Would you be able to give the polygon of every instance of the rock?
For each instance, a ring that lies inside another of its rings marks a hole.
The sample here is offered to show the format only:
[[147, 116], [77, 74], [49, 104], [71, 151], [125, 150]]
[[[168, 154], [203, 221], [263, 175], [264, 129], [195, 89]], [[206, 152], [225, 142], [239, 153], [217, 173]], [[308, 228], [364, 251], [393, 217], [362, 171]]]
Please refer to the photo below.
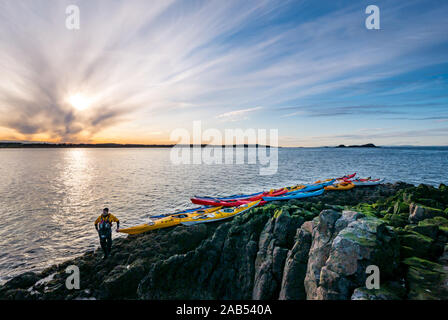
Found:
[[255, 264], [255, 271], [254, 286], [252, 292], [252, 299], [257, 300], [266, 300], [274, 298], [278, 289], [282, 274], [282, 268], [287, 255], [288, 250], [280, 247], [274, 247], [271, 241], [270, 244], [265, 254], [258, 255]]
[[446, 235], [448, 235], [448, 219], [444, 217], [440, 216], [436, 216], [436, 217], [419, 221], [418, 225], [419, 227], [432, 226], [437, 226], [439, 231], [440, 232]]
[[307, 295], [307, 299], [313, 299], [317, 298], [317, 290], [320, 280], [320, 272], [326, 261], [329, 255], [331, 247], [331, 242], [336, 235], [335, 224], [338, 219], [343, 215], [335, 210], [323, 210], [319, 216], [318, 222], [314, 224], [312, 235], [312, 242], [309, 253], [309, 257], [306, 276], [304, 282]]
[[23, 274], [13, 278], [4, 284], [4, 287], [8, 289], [27, 289], [33, 285], [39, 280], [39, 276], [33, 272], [27, 272]]
[[411, 223], [415, 223], [424, 219], [428, 217], [425, 217], [425, 211], [423, 207], [419, 206], [414, 203], [411, 203], [410, 208], [409, 222]]
[[313, 222], [305, 222], [297, 231], [296, 240], [294, 246], [288, 253], [285, 264], [279, 297], [280, 300], [302, 300], [306, 299], [306, 294], [304, 284], [308, 259], [308, 253], [311, 246]]
[[411, 248], [411, 253], [406, 253], [402, 252], [403, 256], [409, 257], [409, 255], [413, 256], [417, 256], [423, 258], [433, 258], [436, 254], [433, 246], [434, 240], [422, 234], [412, 231], [399, 236], [401, 246], [408, 248]]
[[433, 240], [436, 240], [438, 235], [439, 229], [440, 228], [436, 225], [432, 224], [421, 224], [420, 221], [418, 225], [407, 225], [404, 230], [411, 232], [415, 232], [430, 238]]
[[405, 202], [397, 201], [394, 206], [393, 213], [395, 215], [397, 215], [401, 213], [408, 213], [409, 211], [409, 205]]
[[444, 249], [443, 253], [439, 259], [439, 263], [443, 265], [444, 266], [448, 266], [448, 245], [447, 243], [444, 247]]
[[401, 300], [405, 298], [406, 294], [406, 289], [404, 285], [397, 282], [387, 282], [381, 285], [380, 289], [368, 289], [365, 287], [355, 289], [351, 297], [351, 300]]
[[252, 295], [255, 270], [254, 262], [257, 254], [260, 235], [270, 217], [273, 213], [272, 207], [266, 207], [251, 212], [246, 215], [220, 225], [211, 237], [202, 242], [197, 248], [184, 254], [174, 255], [167, 259], [155, 262], [149, 272], [140, 283], [138, 289], [138, 298], [143, 299], [250, 299]]
[[288, 253], [288, 249], [293, 246], [293, 237], [294, 233], [303, 222], [303, 218], [293, 218], [286, 212], [279, 215], [278, 218], [273, 218], [268, 221], [260, 236], [259, 247], [255, 263], [255, 273], [253, 290], [252, 295], [252, 299], [259, 300], [264, 300], [277, 298], [280, 290], [284, 264]]
[[4, 295], [5, 299], [8, 300], [29, 300], [33, 299], [31, 295], [27, 290], [23, 289], [10, 289], [12, 290], [7, 290]]
[[116, 266], [106, 277], [102, 285], [103, 288], [104, 286], [104, 290], [101, 294], [100, 298], [106, 299], [118, 297], [122, 295], [129, 296], [131, 297], [136, 294], [137, 288], [142, 278], [145, 273], [145, 264], [144, 260], [140, 259], [135, 261], [131, 264], [126, 266], [120, 265]]
[[404, 214], [403, 213], [399, 214], [388, 214], [384, 216], [384, 220], [386, 220], [391, 226], [396, 227], [405, 227], [408, 223], [409, 215], [408, 213]]
[[379, 267], [382, 277], [387, 278], [393, 276], [398, 267], [399, 255], [399, 242], [394, 232], [390, 230], [384, 222], [376, 218], [365, 217], [355, 212], [343, 212], [342, 216], [336, 220], [337, 214], [330, 214], [323, 211], [319, 217], [320, 222], [313, 231], [313, 238], [309, 258], [307, 272], [305, 280], [305, 287], [308, 299], [350, 299], [354, 289], [365, 285], [367, 265], [375, 265]]
[[439, 215], [443, 215], [443, 211], [439, 209], [427, 207], [415, 203], [411, 203], [409, 207], [410, 212], [409, 217], [409, 222], [412, 223], [417, 223], [425, 219], [432, 218]]
[[444, 300], [448, 295], [448, 271], [447, 267], [440, 264], [416, 257], [412, 257], [404, 260], [404, 264], [408, 267], [406, 278], [409, 292], [407, 298], [413, 300]]

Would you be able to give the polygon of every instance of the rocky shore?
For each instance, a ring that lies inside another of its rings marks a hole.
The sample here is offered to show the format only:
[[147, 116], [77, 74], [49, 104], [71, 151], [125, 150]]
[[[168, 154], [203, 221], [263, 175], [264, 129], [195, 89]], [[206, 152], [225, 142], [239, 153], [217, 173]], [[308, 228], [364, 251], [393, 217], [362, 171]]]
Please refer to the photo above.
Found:
[[[115, 240], [111, 257], [103, 262], [101, 250], [87, 252], [79, 258], [49, 268], [39, 273], [26, 273], [12, 279], [0, 287], [0, 299], [262, 299], [330, 299], [334, 300], [421, 299], [448, 299], [448, 187], [442, 185], [438, 188], [422, 185], [417, 187], [401, 183], [353, 189], [348, 191], [334, 191], [315, 198], [272, 203], [225, 222], [176, 227]], [[80, 289], [68, 290], [65, 285], [68, 274], [64, 271], [68, 265], [77, 265], [80, 271]], [[366, 268], [370, 265], [378, 266], [380, 273], [380, 289], [366, 289]]]

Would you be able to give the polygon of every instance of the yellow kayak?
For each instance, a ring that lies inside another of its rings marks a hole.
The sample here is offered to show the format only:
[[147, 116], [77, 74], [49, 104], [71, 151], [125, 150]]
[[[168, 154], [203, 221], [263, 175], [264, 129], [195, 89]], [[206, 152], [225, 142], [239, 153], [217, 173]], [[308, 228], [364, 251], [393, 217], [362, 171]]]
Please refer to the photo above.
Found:
[[[292, 186], [286, 187], [285, 187], [281, 190], [286, 190], [286, 192], [290, 192], [295, 191], [302, 189], [303, 189], [307, 186], [302, 184], [301, 184], [299, 185]], [[272, 193], [273, 192], [269, 192], [271, 193], [266, 196], [270, 196]]]
[[333, 185], [324, 187], [325, 190], [348, 190], [354, 188], [355, 186], [353, 183], [349, 182], [342, 182]]
[[180, 224], [182, 221], [190, 219], [193, 216], [215, 212], [223, 207], [212, 207], [207, 209], [203, 209], [186, 213], [175, 214], [162, 218], [155, 220], [151, 220], [147, 223], [140, 225], [119, 230], [119, 232], [130, 234], [138, 234], [153, 230], [175, 226]]
[[318, 184], [328, 182], [334, 180], [330, 178], [328, 179], [322, 180], [318, 180], [314, 182], [314, 184]]
[[227, 207], [220, 210], [214, 212], [204, 213], [197, 213], [191, 216], [187, 219], [183, 219], [180, 223], [184, 225], [192, 225], [197, 224], [217, 221], [227, 219], [239, 215], [248, 210], [258, 205], [262, 200], [258, 200], [245, 204], [241, 205], [237, 207]]

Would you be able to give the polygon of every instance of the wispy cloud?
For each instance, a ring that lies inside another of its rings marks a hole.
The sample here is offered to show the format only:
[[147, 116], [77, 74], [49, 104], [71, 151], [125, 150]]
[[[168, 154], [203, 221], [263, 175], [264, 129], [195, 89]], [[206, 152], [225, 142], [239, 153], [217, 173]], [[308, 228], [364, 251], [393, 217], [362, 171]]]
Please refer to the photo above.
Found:
[[[363, 116], [376, 115], [382, 119], [384, 119], [384, 115], [390, 115], [409, 114], [409, 112], [416, 112], [424, 110], [429, 107], [441, 110], [445, 110], [448, 108], [448, 104], [444, 103], [398, 103], [400, 104], [356, 105], [336, 106], [316, 105], [280, 107], [279, 110], [291, 111], [292, 110], [298, 110], [293, 112], [285, 114], [280, 117], [291, 117], [295, 116], [314, 117], [326, 117], [331, 118], [333, 117], [358, 115]], [[437, 120], [441, 118], [439, 114], [438, 116], [426, 117], [401, 117], [401, 119], [418, 120]], [[398, 119], [396, 116], [394, 119]]]
[[259, 110], [263, 108], [261, 107], [254, 107], [252, 108], [243, 109], [239, 110], [236, 110], [224, 113], [217, 116], [217, 118], [223, 120], [228, 121], [232, 121], [243, 120], [247, 119], [247, 115], [254, 112]]

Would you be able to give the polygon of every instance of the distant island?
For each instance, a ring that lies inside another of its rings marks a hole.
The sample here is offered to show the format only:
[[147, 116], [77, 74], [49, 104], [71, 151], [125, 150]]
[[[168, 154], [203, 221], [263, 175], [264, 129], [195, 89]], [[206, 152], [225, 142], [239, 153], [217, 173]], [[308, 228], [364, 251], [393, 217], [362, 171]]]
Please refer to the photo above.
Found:
[[352, 145], [346, 146], [343, 144], [338, 145], [336, 148], [378, 148], [380, 147], [373, 145], [375, 144], [369, 143], [368, 144], [358, 145]]
[[231, 147], [235, 148], [239, 147], [248, 148], [252, 148], [265, 147], [270, 148], [270, 146], [266, 146], [257, 144], [242, 144], [226, 145], [190, 144], [178, 144], [180, 145], [172, 144], [159, 144], [161, 145], [153, 144], [148, 145], [144, 144], [117, 144], [113, 143], [93, 144], [86, 144], [82, 143], [78, 144], [66, 143], [33, 143], [11, 142], [0, 142], [0, 148], [162, 148], [183, 147], [188, 148], [199, 147], [203, 148], [208, 147], [217, 147], [215, 148], [224, 147]]

